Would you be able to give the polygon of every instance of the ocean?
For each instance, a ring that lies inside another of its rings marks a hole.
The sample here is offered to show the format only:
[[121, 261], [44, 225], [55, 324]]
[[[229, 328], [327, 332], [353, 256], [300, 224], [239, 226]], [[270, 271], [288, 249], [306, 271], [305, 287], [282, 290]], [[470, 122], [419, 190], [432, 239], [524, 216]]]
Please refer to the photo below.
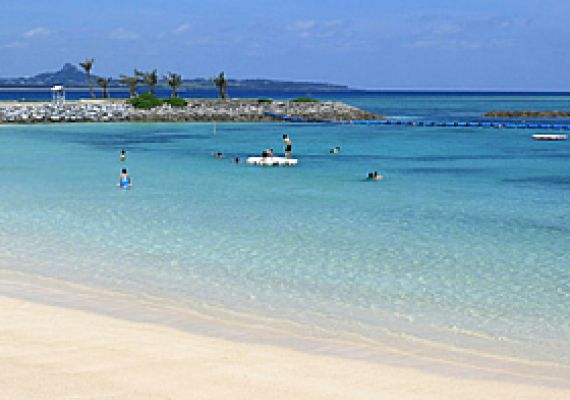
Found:
[[[0, 271], [88, 287], [91, 296], [142, 299], [153, 321], [169, 324], [195, 312], [208, 319], [260, 328], [259, 340], [271, 342], [272, 332], [279, 332], [280, 341], [349, 357], [368, 358], [428, 368], [435, 364], [481, 371], [493, 376], [569, 385], [570, 369], [570, 142], [533, 142], [530, 130], [508, 129], [261, 123], [112, 123], [106, 124], [0, 125]], [[396, 118], [470, 120], [497, 109], [567, 109], [570, 96], [539, 94], [353, 93], [316, 94]], [[268, 168], [244, 165], [243, 160], [268, 148], [283, 152], [281, 135], [291, 136], [298, 167]], [[134, 183], [131, 190], [121, 190], [115, 187], [122, 167], [127, 167]], [[370, 171], [377, 171], [386, 177], [378, 183], [364, 180]], [[120, 148], [127, 150], [127, 161], [119, 162]], [[341, 146], [340, 154], [329, 154], [330, 147]], [[288, 94], [273, 94], [258, 97], [286, 98]], [[213, 157], [217, 151], [225, 153], [221, 161]], [[111, 300], [106, 311], [118, 308]], [[57, 301], [43, 294], [43, 301]], [[0, 294], [9, 290], [0, 284]]]

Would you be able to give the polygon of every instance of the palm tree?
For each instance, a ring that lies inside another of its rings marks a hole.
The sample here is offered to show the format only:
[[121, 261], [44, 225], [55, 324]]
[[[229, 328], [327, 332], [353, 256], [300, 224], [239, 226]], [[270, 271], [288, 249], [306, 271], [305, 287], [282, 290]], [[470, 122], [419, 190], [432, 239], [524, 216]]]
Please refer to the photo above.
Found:
[[144, 84], [149, 88], [149, 92], [153, 94], [154, 94], [154, 88], [157, 86], [158, 82], [158, 76], [157, 71], [155, 68], [153, 71], [149, 72], [140, 71], [136, 69], [135, 68], [134, 74], [135, 72], [135, 76], [139, 77]]
[[112, 79], [111, 77], [107, 78], [98, 78], [97, 81], [98, 85], [102, 87], [103, 89], [103, 96], [104, 98], [108, 98], [109, 97], [108, 86]]
[[135, 67], [134, 71], [134, 75], [141, 83], [144, 80], [145, 72], [137, 69]]
[[120, 78], [120, 82], [127, 85], [129, 87], [130, 97], [136, 97], [137, 95], [137, 86], [140, 81], [138, 77], [136, 76], [121, 75]]
[[91, 76], [91, 70], [93, 65], [95, 61], [95, 59], [91, 58], [92, 59], [87, 59], [83, 62], [78, 64], [85, 70], [85, 72], [87, 76], [88, 83], [91, 97], [94, 98], [96, 97], [93, 91]]
[[171, 87], [172, 91], [171, 97], [177, 97], [177, 93], [182, 83], [182, 78], [180, 74], [169, 72], [168, 75], [165, 75], [164, 78], [167, 82], [170, 87]]
[[227, 96], [226, 89], [228, 82], [223, 71], [218, 75], [218, 76], [213, 79], [213, 81], [215, 85], [218, 89], [220, 98], [225, 99]]

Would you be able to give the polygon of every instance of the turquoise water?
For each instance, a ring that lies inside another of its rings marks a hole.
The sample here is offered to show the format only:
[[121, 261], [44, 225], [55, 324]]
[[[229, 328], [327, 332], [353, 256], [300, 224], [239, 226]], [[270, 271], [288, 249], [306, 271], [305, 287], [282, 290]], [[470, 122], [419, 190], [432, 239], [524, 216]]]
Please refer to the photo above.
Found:
[[[407, 347], [412, 343], [442, 355], [483, 357], [484, 362], [511, 362], [522, 369], [539, 364], [567, 377], [570, 364], [570, 142], [533, 142], [529, 130], [266, 124], [218, 124], [215, 133], [212, 124], [132, 124], [83, 124], [0, 127], [0, 268], [31, 273], [123, 292], [152, 295], [189, 308], [199, 305], [263, 317], [266, 324], [301, 326], [307, 333], [355, 339], [362, 342]], [[441, 115], [451, 117], [468, 113], [474, 99], [416, 96], [399, 102], [400, 115]], [[289, 133], [300, 164], [294, 168], [265, 168], [234, 164], [231, 159], [257, 153], [266, 147], [282, 151], [281, 134]], [[392, 107], [385, 98], [363, 97], [348, 101], [373, 110]], [[488, 98], [472, 112], [505, 104], [515, 109], [522, 99]], [[117, 190], [116, 185], [121, 166], [127, 166], [134, 182], [132, 190]], [[382, 182], [364, 182], [366, 173], [376, 169], [386, 177]], [[128, 161], [119, 163], [119, 150], [126, 145]], [[330, 155], [329, 147], [342, 146], [341, 154]], [[549, 98], [532, 98], [528, 102], [548, 104]], [[212, 153], [222, 150], [227, 157], [217, 161]]]

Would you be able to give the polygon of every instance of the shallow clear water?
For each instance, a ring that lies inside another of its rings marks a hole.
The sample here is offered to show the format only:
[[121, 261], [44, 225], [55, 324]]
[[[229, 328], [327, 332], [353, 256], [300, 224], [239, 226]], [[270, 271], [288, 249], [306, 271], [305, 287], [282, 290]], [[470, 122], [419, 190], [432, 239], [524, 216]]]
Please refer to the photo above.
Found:
[[[357, 335], [360, 339], [380, 343], [423, 343], [435, 349], [453, 349], [528, 362], [542, 361], [566, 368], [570, 366], [570, 142], [532, 142], [529, 130], [511, 130], [420, 127], [256, 124], [218, 124], [215, 135], [212, 124], [83, 124], [0, 127], [0, 267], [129, 292], [156, 295], [188, 307], [202, 304], [301, 324], [311, 330], [327, 331], [329, 335]], [[300, 165], [294, 168], [264, 168], [233, 164], [232, 159], [272, 148], [282, 151], [281, 133], [290, 134]], [[415, 97], [391, 106], [403, 115], [428, 115], [435, 108], [452, 117], [459, 110], [469, 110], [472, 104], [462, 98]], [[133, 190], [116, 189], [120, 167], [127, 166], [133, 179]], [[374, 110], [384, 108], [386, 99], [362, 97], [350, 102]], [[514, 107], [515, 98], [486, 99], [485, 107], [493, 109], [505, 102]], [[378, 169], [386, 178], [381, 182], [364, 182], [366, 173]], [[119, 163], [120, 147], [127, 146], [127, 162]], [[217, 161], [211, 154], [222, 150], [227, 158]], [[341, 154], [330, 155], [329, 147], [342, 146]], [[548, 98], [532, 98], [532, 103], [549, 102]]]

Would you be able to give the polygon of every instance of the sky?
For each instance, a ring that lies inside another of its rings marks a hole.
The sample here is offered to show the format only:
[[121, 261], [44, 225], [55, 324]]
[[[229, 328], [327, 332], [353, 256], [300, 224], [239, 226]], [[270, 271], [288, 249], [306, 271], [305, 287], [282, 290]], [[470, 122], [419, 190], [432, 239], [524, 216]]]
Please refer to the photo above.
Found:
[[183, 0], [102, 0], [88, 1], [66, 0], [0, 0], [0, 77], [30, 76], [42, 72], [59, 70], [66, 61], [76, 64], [88, 58], [95, 58], [93, 73], [103, 76], [115, 76], [132, 73], [134, 68], [145, 70], [157, 68], [160, 74], [171, 72], [181, 73], [184, 78], [211, 77], [223, 70], [229, 78], [262, 78], [303, 81], [327, 82], [368, 89], [389, 89], [570, 90], [570, 0], [280, 0]]

